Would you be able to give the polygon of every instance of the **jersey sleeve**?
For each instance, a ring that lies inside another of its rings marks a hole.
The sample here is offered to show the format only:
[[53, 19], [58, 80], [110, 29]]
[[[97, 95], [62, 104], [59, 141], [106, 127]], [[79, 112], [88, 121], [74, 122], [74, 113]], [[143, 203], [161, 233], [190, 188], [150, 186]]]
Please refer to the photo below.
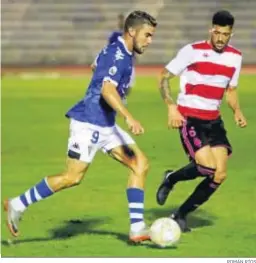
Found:
[[186, 45], [186, 46], [179, 50], [179, 51], [175, 57], [167, 64], [165, 68], [171, 73], [175, 75], [177, 75], [181, 74], [182, 70], [183, 72], [191, 62], [191, 58], [192, 52], [193, 49], [191, 45]]
[[104, 65], [103, 64], [104, 70], [103, 81], [109, 81], [115, 85], [117, 87], [124, 73], [126, 65], [124, 56], [119, 54], [121, 53], [119, 51], [117, 48], [116, 52], [109, 52], [106, 56], [104, 60], [102, 61]]
[[238, 60], [238, 61], [235, 67], [235, 71], [229, 83], [229, 86], [234, 87], [234, 88], [238, 86], [238, 82], [241, 69], [242, 61], [242, 55]]

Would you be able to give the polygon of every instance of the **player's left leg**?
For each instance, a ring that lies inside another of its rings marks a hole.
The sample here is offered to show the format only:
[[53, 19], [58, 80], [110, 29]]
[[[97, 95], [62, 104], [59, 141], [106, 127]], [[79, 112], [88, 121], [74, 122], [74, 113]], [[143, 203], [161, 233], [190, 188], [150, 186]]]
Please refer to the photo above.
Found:
[[8, 228], [13, 236], [17, 237], [19, 234], [19, 222], [23, 214], [27, 209], [29, 207], [37, 203], [38, 202], [50, 197], [56, 193], [62, 190], [78, 185], [83, 179], [84, 175], [89, 167], [89, 163], [85, 163], [85, 162], [68, 157], [67, 162], [66, 169], [62, 172], [55, 175], [47, 176], [38, 183], [18, 196], [4, 200], [4, 209], [7, 213], [6, 214], [6, 221]]
[[223, 183], [227, 176], [227, 164], [229, 153], [228, 155], [228, 150], [226, 147], [220, 146], [216, 146], [211, 148], [212, 150], [212, 152], [215, 158], [217, 167], [214, 175], [213, 182], [214, 182], [219, 185]]
[[[211, 125], [210, 130], [208, 136], [212, 158], [210, 158], [214, 163], [215, 170], [212, 176], [208, 176], [198, 185], [194, 191], [184, 203], [180, 207], [177, 214], [185, 216], [195, 210], [200, 206], [204, 204], [216, 191], [226, 178], [227, 171], [227, 163], [228, 157], [232, 152], [232, 148], [226, 135], [226, 132], [224, 128], [223, 122], [220, 120]], [[206, 166], [210, 165], [204, 161], [206, 154], [201, 152], [197, 152], [196, 158], [197, 162]]]
[[[196, 152], [205, 146], [209, 144], [206, 134], [205, 127], [204, 123], [201, 123], [201, 120], [194, 118], [187, 118], [187, 120], [179, 130], [181, 142], [184, 150], [187, 156], [189, 157], [190, 163], [179, 169], [174, 171], [172, 170], [168, 170], [164, 172], [164, 177], [160, 185], [157, 190], [156, 197], [157, 203], [160, 205], [164, 205], [167, 199], [169, 194], [177, 183], [183, 181], [193, 180], [200, 176], [204, 177], [208, 175], [208, 168], [209, 168], [206, 164], [210, 165], [211, 163], [206, 162], [204, 166], [202, 162], [197, 162], [195, 158]], [[205, 156], [208, 155], [209, 148], [203, 155]], [[213, 158], [212, 154], [207, 160], [210, 158]]]
[[222, 146], [218, 146], [218, 147], [211, 148], [212, 155], [214, 156], [216, 167], [214, 174], [211, 176], [206, 177], [196, 188], [194, 191], [186, 201], [180, 206], [179, 211], [182, 215], [186, 215], [197, 209], [200, 206], [206, 202], [215, 192], [219, 187], [221, 183], [225, 180], [226, 176], [226, 171], [228, 156], [228, 152], [226, 148]]
[[[232, 152], [232, 148], [226, 135], [226, 130], [224, 129], [224, 125], [221, 119], [219, 119], [212, 124], [209, 128], [208, 138], [211, 151], [215, 165], [215, 170], [213, 174], [208, 176], [200, 183], [192, 194], [184, 204], [180, 208], [181, 211], [184, 210], [186, 214], [190, 213], [206, 202], [216, 191], [226, 178], [227, 171], [227, 161], [229, 156]], [[199, 163], [209, 167], [209, 164], [205, 163], [203, 159], [204, 156], [198, 156], [198, 161]]]
[[144, 190], [146, 177], [149, 167], [148, 160], [145, 155], [135, 143], [129, 134], [122, 130], [121, 128], [117, 127], [117, 128], [113, 135], [109, 139], [105, 146], [104, 144], [103, 150], [108, 152], [111, 157], [120, 162], [131, 170], [128, 179], [127, 191], [126, 192], [129, 205], [130, 223], [131, 223], [130, 230], [130, 240], [136, 242], [147, 240], [149, 239], [148, 230], [144, 222]]
[[4, 201], [4, 208], [7, 213], [6, 217], [7, 221], [7, 226], [14, 237], [19, 236], [19, 231], [18, 227], [21, 217], [27, 208], [36, 203], [47, 198], [60, 191], [77, 185], [82, 182], [83, 178], [91, 163], [97, 151], [101, 147], [96, 143], [92, 142], [94, 131], [87, 127], [87, 123], [82, 123], [71, 119], [70, 124], [70, 136], [68, 142], [68, 146], [66, 166], [65, 170], [60, 173], [46, 177], [37, 184], [33, 186], [21, 194], [17, 196]]

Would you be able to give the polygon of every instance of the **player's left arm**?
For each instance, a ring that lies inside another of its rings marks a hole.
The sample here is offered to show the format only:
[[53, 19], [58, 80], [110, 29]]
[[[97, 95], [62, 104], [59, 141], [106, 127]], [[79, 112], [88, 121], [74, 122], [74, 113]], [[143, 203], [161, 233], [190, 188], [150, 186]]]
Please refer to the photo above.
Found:
[[233, 76], [226, 91], [226, 100], [229, 106], [232, 110], [234, 114], [234, 118], [237, 125], [242, 128], [247, 126], [247, 121], [245, 117], [242, 112], [239, 101], [238, 93], [237, 90], [238, 80], [241, 68], [241, 60], [240, 60]]
[[96, 68], [96, 64], [95, 66], [94, 61], [90, 66], [90, 67], [93, 73], [94, 72]]
[[229, 106], [232, 110], [234, 114], [234, 118], [237, 125], [242, 128], [247, 126], [247, 121], [240, 107], [240, 105], [237, 91], [236, 87], [230, 86], [227, 88], [226, 95], [226, 100]]

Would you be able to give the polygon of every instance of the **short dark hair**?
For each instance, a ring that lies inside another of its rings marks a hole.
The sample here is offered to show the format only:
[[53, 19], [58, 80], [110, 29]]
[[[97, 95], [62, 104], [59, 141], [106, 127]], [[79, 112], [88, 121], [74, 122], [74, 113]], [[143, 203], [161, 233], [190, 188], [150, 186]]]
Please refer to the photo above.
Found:
[[213, 15], [212, 22], [213, 25], [226, 26], [230, 26], [232, 28], [234, 24], [235, 19], [234, 18], [234, 17], [230, 12], [225, 10], [222, 10], [217, 12]]
[[156, 19], [149, 14], [143, 11], [133, 11], [133, 12], [129, 14], [125, 21], [124, 29], [126, 33], [130, 27], [134, 27], [139, 26], [145, 24], [147, 24], [151, 26], [156, 27], [157, 26], [157, 22]]

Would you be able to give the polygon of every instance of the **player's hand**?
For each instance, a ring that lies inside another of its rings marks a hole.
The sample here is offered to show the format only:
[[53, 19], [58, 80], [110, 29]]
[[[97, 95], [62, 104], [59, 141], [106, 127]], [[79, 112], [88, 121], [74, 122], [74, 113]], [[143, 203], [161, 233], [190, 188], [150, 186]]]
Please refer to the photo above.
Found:
[[139, 135], [144, 133], [144, 129], [140, 123], [140, 122], [130, 117], [128, 118], [126, 118], [126, 122], [130, 131], [135, 135]]
[[186, 120], [185, 119], [178, 110], [176, 105], [172, 105], [168, 107], [168, 128], [177, 128], [181, 127]]
[[240, 109], [237, 109], [234, 113], [234, 118], [236, 123], [239, 127], [243, 128], [247, 126], [247, 121]]

